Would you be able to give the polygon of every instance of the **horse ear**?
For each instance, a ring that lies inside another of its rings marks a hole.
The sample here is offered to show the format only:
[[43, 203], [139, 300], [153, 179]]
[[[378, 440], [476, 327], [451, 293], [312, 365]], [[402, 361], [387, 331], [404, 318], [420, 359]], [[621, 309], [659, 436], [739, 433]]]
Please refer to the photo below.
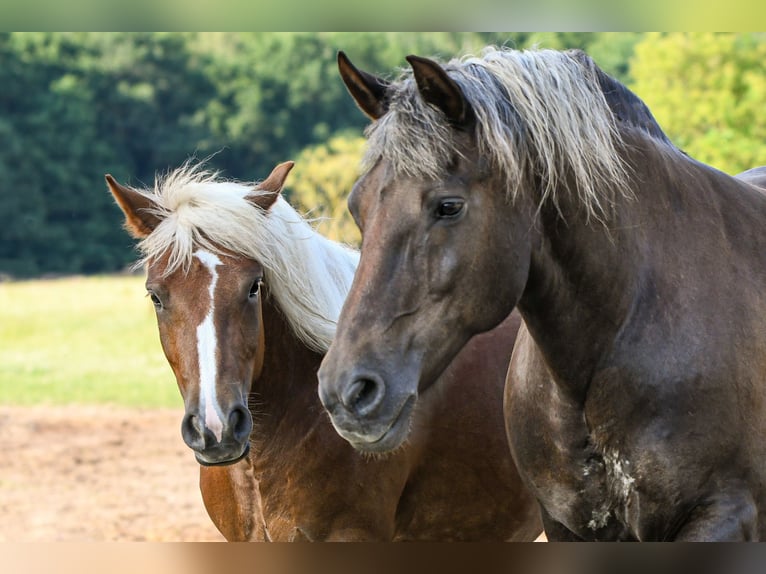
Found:
[[119, 184], [110, 174], [106, 174], [105, 178], [110, 191], [126, 217], [125, 226], [129, 233], [136, 239], [142, 239], [148, 236], [159, 224], [161, 220], [154, 212], [156, 205], [151, 199], [134, 189]]
[[351, 62], [343, 51], [339, 51], [337, 57], [338, 68], [342, 79], [348, 91], [360, 109], [372, 120], [377, 120], [387, 112], [389, 102], [385, 96], [389, 83], [371, 74], [357, 69]]
[[265, 211], [271, 208], [277, 199], [283, 187], [288, 174], [294, 166], [294, 161], [287, 161], [277, 165], [266, 179], [256, 186], [256, 190], [262, 192], [257, 195], [250, 196], [250, 199], [253, 203]]
[[469, 106], [460, 88], [457, 84], [440, 65], [429, 59], [411, 55], [406, 57], [413, 69], [414, 77], [421, 95], [427, 103], [441, 110], [453, 125], [460, 126], [467, 123], [469, 116]]

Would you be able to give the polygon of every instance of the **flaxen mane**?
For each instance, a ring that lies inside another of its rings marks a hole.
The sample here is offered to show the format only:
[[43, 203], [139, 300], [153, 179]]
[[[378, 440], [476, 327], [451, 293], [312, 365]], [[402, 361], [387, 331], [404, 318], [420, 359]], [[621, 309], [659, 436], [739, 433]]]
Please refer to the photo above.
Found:
[[[514, 199], [521, 192], [532, 176], [543, 182], [541, 202], [551, 200], [556, 206], [560, 193], [574, 194], [586, 208], [589, 215], [601, 219], [608, 213], [616, 193], [627, 193], [626, 168], [620, 156], [621, 138], [619, 131], [623, 119], [642, 127], [646, 133], [661, 139], [665, 137], [643, 103], [622, 85], [606, 76], [584, 53], [547, 50], [522, 51], [488, 48], [480, 56], [452, 60], [443, 67], [461, 89], [476, 118], [476, 139], [481, 156], [489, 158], [491, 168], [506, 179], [509, 196]], [[452, 129], [441, 112], [425, 103], [419, 93], [411, 71], [405, 71], [388, 89], [389, 111], [368, 128], [368, 147], [364, 162], [365, 169], [369, 169], [381, 156], [390, 161], [398, 172], [405, 175], [439, 179], [458, 150]], [[602, 86], [607, 79], [633, 98], [620, 100], [627, 118], [616, 117], [609, 105], [617, 102], [613, 94], [608, 102]]]
[[321, 352], [326, 351], [334, 336], [337, 319], [349, 288], [358, 262], [358, 252], [322, 237], [280, 196], [268, 212], [263, 210], [247, 199], [260, 193], [258, 185], [223, 180], [215, 173], [204, 170], [201, 164], [188, 163], [157, 180], [153, 190], [138, 190], [156, 204], [154, 211], [161, 221], [154, 231], [137, 245], [143, 256], [138, 266], [168, 253], [169, 263], [166, 273], [188, 268], [195, 250], [201, 248], [219, 254], [226, 251], [259, 261], [264, 269], [264, 281], [297, 336], [310, 347]]

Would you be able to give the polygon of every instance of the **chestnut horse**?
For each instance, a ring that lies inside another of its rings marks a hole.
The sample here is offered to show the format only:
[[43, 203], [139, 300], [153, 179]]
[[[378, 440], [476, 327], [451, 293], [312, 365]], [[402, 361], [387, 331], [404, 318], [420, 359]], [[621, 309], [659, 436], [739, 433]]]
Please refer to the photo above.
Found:
[[734, 178], [692, 159], [670, 143], [643, 102], [581, 52], [487, 50], [481, 56], [444, 63], [409, 55], [410, 70], [391, 83], [357, 69], [340, 53], [340, 75], [359, 106], [371, 117], [364, 171], [347, 201], [363, 235], [360, 264], [340, 317], [336, 337], [319, 371], [320, 396], [339, 432], [367, 450], [386, 451], [406, 439], [414, 399], [430, 386], [471, 336], [494, 327], [516, 307], [524, 319], [510, 365], [505, 397], [507, 432], [517, 468], [540, 503], [549, 540], [758, 540], [766, 537], [766, 195], [758, 186], [760, 169]]
[[206, 508], [219, 530], [230, 540], [534, 540], [543, 530], [536, 501], [522, 485], [503, 434], [504, 422], [501, 403], [506, 371], [520, 319], [514, 314], [492, 332], [475, 338], [444, 374], [438, 390], [419, 401], [410, 440], [390, 457], [363, 457], [334, 431], [318, 399], [316, 372], [335, 331], [335, 322], [358, 262], [358, 253], [318, 235], [279, 194], [293, 162], [278, 165], [259, 186], [225, 181], [191, 163], [161, 178], [152, 191], [125, 187], [107, 175], [108, 186], [126, 216], [126, 228], [138, 239], [147, 271], [146, 287], [155, 307], [162, 346], [178, 382], [186, 408], [181, 434], [201, 465], [200, 487]]

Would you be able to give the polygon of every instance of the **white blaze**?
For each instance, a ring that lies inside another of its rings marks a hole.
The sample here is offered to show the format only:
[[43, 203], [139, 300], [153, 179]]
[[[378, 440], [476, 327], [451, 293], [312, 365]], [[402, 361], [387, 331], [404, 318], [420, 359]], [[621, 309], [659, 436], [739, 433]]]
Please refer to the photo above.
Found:
[[221, 260], [215, 255], [205, 251], [199, 250], [194, 254], [211, 273], [211, 281], [208, 289], [210, 297], [208, 314], [197, 328], [197, 345], [200, 381], [200, 411], [204, 413], [206, 427], [212, 431], [218, 441], [221, 441], [223, 426], [220, 413], [220, 408], [217, 402], [216, 385], [217, 372], [216, 359], [217, 340], [214, 322], [214, 294], [218, 279], [217, 266], [222, 265]]

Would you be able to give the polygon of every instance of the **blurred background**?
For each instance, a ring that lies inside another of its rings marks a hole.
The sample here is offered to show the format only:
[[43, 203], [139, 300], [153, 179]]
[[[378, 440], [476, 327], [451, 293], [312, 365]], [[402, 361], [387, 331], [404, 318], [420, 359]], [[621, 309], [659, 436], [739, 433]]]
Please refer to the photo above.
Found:
[[345, 214], [345, 198], [355, 178], [366, 118], [356, 108], [338, 77], [334, 55], [342, 48], [360, 68], [389, 77], [410, 53], [444, 58], [478, 51], [487, 44], [517, 47], [583, 48], [604, 68], [643, 97], [672, 140], [695, 158], [732, 174], [766, 161], [766, 115], [761, 113], [766, 99], [766, 34], [661, 33], [324, 33], [4, 33], [0, 34], [0, 246], [0, 275], [17, 278], [56, 274], [95, 274], [122, 270], [135, 258], [131, 241], [121, 228], [121, 215], [106, 190], [102, 175], [110, 173], [123, 183], [152, 186], [155, 174], [177, 166], [190, 156], [205, 158], [226, 177], [249, 181], [265, 178], [276, 163], [290, 159], [298, 163], [287, 185], [287, 197], [304, 212], [336, 218], [319, 229], [327, 235], [354, 243], [358, 235]]
[[409, 53], [445, 58], [478, 52], [486, 45], [586, 50], [602, 68], [634, 90], [646, 103], [671, 139], [693, 157], [731, 174], [766, 163], [766, 33], [559, 33], [395, 32], [207, 33], [1, 32], [0, 37], [0, 441], [6, 446], [0, 452], [0, 540], [160, 540], [221, 539], [207, 520], [196, 485], [196, 462], [180, 440], [181, 398], [160, 347], [151, 303], [145, 297], [142, 274], [127, 271], [137, 256], [133, 241], [122, 228], [123, 217], [106, 188], [104, 173], [133, 186], [152, 186], [156, 175], [177, 167], [190, 156], [205, 159], [226, 178], [251, 181], [264, 179], [277, 162], [296, 160], [284, 194], [300, 211], [317, 218], [320, 232], [353, 245], [360, 236], [346, 212], [345, 200], [357, 175], [367, 120], [349, 97], [336, 71], [335, 54], [342, 48], [361, 69], [391, 78]]

